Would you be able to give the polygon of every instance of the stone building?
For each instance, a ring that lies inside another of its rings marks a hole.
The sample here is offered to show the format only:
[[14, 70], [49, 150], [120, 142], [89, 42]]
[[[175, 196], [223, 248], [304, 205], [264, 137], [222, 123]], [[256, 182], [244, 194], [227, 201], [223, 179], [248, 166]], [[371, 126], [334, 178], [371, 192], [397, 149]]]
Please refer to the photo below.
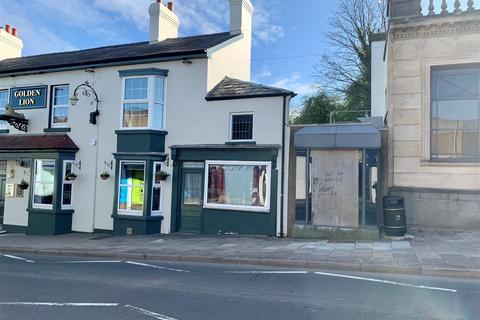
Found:
[[480, 229], [480, 11], [472, 0], [452, 1], [391, 0], [389, 4], [389, 29], [386, 40], [387, 79], [386, 84], [386, 118], [388, 125], [388, 174], [386, 178], [390, 193], [404, 196], [406, 200], [408, 225], [418, 227]]

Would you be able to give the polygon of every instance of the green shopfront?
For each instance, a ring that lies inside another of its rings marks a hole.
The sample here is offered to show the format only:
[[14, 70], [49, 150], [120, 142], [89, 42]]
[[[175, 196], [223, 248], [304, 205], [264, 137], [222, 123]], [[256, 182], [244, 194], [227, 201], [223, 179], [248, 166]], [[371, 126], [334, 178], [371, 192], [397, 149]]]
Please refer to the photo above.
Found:
[[173, 169], [172, 190], [172, 213], [171, 228], [172, 232], [225, 235], [275, 235], [277, 211], [277, 184], [278, 178], [277, 159], [280, 146], [270, 145], [256, 145], [196, 145], [172, 146]]

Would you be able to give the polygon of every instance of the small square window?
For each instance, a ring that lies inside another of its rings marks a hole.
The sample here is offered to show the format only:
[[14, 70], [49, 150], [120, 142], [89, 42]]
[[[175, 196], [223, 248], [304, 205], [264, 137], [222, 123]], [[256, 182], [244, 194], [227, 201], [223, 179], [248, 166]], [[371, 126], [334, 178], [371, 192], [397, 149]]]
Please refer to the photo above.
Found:
[[253, 140], [253, 114], [231, 114], [231, 141], [249, 141]]

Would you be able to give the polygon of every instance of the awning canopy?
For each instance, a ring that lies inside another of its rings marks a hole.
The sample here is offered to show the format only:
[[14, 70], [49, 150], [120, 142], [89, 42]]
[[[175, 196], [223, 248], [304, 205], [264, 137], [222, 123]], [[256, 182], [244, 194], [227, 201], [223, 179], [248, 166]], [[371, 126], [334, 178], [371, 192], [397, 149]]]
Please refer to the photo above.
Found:
[[9, 135], [0, 135], [0, 158], [10, 158], [27, 154], [52, 153], [50, 152], [59, 153], [75, 153], [79, 150], [78, 146], [74, 143], [68, 135], [64, 133], [54, 133], [50, 134], [39, 134], [31, 135], [27, 134]]
[[354, 123], [352, 124], [334, 124], [307, 126], [299, 130], [294, 137], [294, 144], [296, 148], [311, 149], [317, 149], [352, 148], [356, 149], [373, 148], [381, 148], [381, 137], [380, 133], [376, 128], [369, 124]]

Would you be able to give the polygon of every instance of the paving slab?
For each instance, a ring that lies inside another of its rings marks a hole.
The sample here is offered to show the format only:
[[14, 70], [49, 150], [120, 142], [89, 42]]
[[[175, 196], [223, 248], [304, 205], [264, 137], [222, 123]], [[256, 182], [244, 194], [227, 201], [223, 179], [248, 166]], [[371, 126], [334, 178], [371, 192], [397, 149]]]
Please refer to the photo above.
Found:
[[406, 273], [480, 278], [480, 232], [443, 232], [425, 232], [408, 241], [382, 241], [332, 242], [325, 240], [302, 240], [261, 237], [243, 237], [174, 235], [133, 236], [133, 237], [77, 233], [58, 236], [27, 236], [19, 234], [0, 234], [0, 253], [30, 253], [71, 256], [103, 257], [105, 258], [151, 260], [254, 264], [255, 265], [307, 268], [322, 268], [360, 271]]

